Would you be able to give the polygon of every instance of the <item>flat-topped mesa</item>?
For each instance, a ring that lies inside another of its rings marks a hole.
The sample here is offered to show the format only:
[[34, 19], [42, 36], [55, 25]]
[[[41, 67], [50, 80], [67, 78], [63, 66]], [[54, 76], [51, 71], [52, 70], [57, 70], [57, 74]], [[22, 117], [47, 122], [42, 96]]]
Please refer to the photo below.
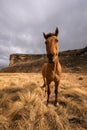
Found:
[[[26, 62], [26, 63], [29, 62], [29, 63], [35, 60], [40, 60], [38, 59], [44, 58], [44, 61], [46, 59], [47, 61], [46, 57], [46, 54], [11, 54], [9, 58], [10, 63], [9, 66], [13, 66], [14, 65]], [[87, 55], [87, 47], [85, 47], [85, 48], [73, 50], [64, 51], [59, 53], [59, 56], [61, 56], [60, 60], [61, 58], [61, 63], [62, 61], [64, 65], [66, 62], [66, 58], [64, 57], [68, 57], [72, 56], [70, 57], [77, 56], [83, 56]]]
[[43, 54], [11, 54], [9, 59], [10, 61], [9, 67], [10, 66], [14, 65], [25, 62], [30, 62], [34, 60], [39, 60], [37, 59], [44, 58], [42, 57], [46, 55]]

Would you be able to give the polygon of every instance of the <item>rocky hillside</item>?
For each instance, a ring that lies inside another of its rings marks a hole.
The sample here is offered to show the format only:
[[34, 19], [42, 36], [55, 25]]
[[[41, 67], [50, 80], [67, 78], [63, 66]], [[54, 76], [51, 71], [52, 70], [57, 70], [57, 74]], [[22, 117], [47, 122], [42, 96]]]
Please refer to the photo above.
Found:
[[[0, 72], [40, 72], [41, 70], [42, 65], [46, 62], [47, 62], [47, 58], [45, 54], [40, 55], [39, 53], [39, 55], [23, 54], [11, 54], [10, 57], [10, 62], [9, 66], [1, 70]], [[72, 50], [71, 50], [60, 52], [59, 56], [60, 62], [62, 66], [64, 72], [71, 71], [71, 72], [75, 71], [79, 72], [77, 71], [82, 71], [80, 72], [87, 70], [87, 47], [86, 47], [82, 49]]]
[[20, 64], [25, 63], [29, 63], [33, 61], [37, 61], [38, 59], [42, 59], [46, 57], [46, 55], [36, 54], [38, 55], [32, 54], [11, 54], [10, 56], [10, 60], [9, 58], [10, 62], [9, 66], [16, 65], [22, 63]]

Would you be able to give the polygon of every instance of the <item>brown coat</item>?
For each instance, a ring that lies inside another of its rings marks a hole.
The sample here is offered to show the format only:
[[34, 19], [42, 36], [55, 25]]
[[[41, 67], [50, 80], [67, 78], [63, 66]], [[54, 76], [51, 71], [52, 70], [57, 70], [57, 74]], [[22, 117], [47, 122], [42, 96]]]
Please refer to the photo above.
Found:
[[58, 57], [59, 50], [58, 49], [58, 38], [57, 40], [58, 33], [58, 31], [59, 33], [58, 28], [56, 28], [55, 33], [50, 33], [46, 35], [47, 34], [43, 33], [44, 37], [46, 41], [45, 40], [46, 46], [47, 55], [48, 59], [48, 63], [45, 63], [42, 68], [42, 73], [44, 82], [43, 87], [47, 87], [47, 95], [48, 93], [47, 102], [48, 105], [49, 101], [49, 97], [51, 92], [50, 91], [50, 84], [53, 80], [55, 84], [55, 105], [59, 104], [58, 103], [58, 98], [57, 100], [58, 94], [58, 89], [61, 77], [61, 73], [62, 73], [61, 67]]
[[56, 81], [54, 82], [59, 81], [60, 81], [61, 76], [62, 72], [61, 66], [59, 62], [58, 61], [55, 63], [44, 63], [44, 65], [42, 67], [42, 73], [44, 81], [44, 85], [46, 86], [48, 81], [48, 83], [51, 83], [51, 81]]

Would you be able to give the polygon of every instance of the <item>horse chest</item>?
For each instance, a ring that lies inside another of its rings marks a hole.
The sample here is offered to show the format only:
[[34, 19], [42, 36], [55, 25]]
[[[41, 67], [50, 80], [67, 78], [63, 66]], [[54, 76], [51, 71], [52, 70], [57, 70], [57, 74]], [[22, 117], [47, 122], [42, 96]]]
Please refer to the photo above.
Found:
[[47, 72], [46, 76], [49, 81], [54, 81], [54, 79], [55, 79], [57, 74], [56, 73], [54, 70], [49, 70], [51, 69], [47, 70]]

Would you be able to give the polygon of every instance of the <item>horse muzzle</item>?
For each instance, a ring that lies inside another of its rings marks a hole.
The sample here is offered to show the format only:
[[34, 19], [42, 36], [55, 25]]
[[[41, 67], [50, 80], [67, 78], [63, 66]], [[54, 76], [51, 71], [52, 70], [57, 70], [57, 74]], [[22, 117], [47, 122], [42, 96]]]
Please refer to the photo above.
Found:
[[47, 57], [49, 61], [49, 63], [54, 63], [55, 59], [54, 61], [55, 57], [55, 54], [53, 53], [51, 54], [47, 54]]

